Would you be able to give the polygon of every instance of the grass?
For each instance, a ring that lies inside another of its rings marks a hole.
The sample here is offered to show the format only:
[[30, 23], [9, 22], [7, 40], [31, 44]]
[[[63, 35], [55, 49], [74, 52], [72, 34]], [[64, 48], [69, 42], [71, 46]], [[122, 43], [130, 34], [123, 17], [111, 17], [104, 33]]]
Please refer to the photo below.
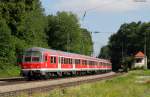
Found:
[[0, 68], [0, 78], [14, 77], [19, 76], [20, 72], [20, 70], [18, 66], [6, 66], [2, 68]]
[[[31, 97], [150, 97], [150, 83], [145, 83], [144, 81], [146, 80], [150, 80], [150, 77], [149, 78], [149, 79], [142, 77], [142, 79], [140, 77], [143, 76], [150, 76], [150, 75], [150, 71], [134, 70], [136, 71], [131, 71], [127, 74], [122, 76], [107, 80], [105, 80], [93, 83], [85, 84], [84, 84], [77, 86], [61, 89], [59, 89], [53, 90], [48, 93], [43, 93], [35, 94]], [[143, 82], [144, 83], [138, 83], [140, 82], [137, 82], [142, 80]], [[24, 96], [21, 97], [29, 97], [24, 95]]]

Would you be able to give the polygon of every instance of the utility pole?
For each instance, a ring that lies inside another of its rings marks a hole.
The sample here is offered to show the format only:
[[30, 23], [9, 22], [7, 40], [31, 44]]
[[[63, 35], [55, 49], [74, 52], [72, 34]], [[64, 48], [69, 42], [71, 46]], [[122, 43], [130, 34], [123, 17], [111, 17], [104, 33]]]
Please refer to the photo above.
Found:
[[144, 56], [145, 54], [144, 60], [145, 64], [144, 62], [145, 66], [145, 69], [147, 69], [147, 54], [146, 50], [148, 49], [146, 49], [147, 45], [146, 47], [147, 40], [146, 33], [145, 31], [145, 35], [144, 40], [145, 38], [144, 43]]
[[122, 52], [121, 50], [122, 56], [122, 62], [124, 62], [124, 52], [123, 41], [122, 43]]

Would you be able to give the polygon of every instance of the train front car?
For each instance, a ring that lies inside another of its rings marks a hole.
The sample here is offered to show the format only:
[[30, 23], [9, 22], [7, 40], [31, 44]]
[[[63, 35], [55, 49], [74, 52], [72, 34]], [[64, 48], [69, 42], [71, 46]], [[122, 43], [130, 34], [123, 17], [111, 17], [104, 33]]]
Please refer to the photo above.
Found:
[[31, 48], [29, 49], [28, 49], [23, 53], [22, 62], [20, 65], [22, 70], [21, 72], [22, 76], [30, 78], [37, 77], [39, 77], [45, 74], [45, 71], [40, 70], [43, 68], [44, 68], [44, 67], [46, 63], [47, 58], [41, 49], [37, 48]]

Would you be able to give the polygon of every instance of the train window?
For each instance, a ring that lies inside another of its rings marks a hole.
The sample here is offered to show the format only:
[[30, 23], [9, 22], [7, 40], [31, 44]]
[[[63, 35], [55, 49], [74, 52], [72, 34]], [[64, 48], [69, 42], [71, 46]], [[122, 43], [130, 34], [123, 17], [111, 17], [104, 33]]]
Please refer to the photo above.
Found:
[[71, 59], [69, 59], [69, 64], [71, 64]]
[[64, 64], [68, 63], [67, 62], [67, 59], [65, 57], [64, 59]]
[[87, 65], [87, 60], [85, 60], [85, 65]]
[[28, 57], [27, 55], [25, 58], [25, 62], [31, 62], [31, 56]]
[[75, 59], [75, 64], [77, 64], [77, 59]]
[[72, 59], [70, 59], [70, 64], [72, 64]]
[[101, 62], [99, 62], [99, 65], [101, 65]]
[[55, 64], [56, 62], [56, 57], [52, 56], [51, 55], [51, 60], [50, 60], [52, 64]]
[[45, 56], [45, 63], [47, 60], [47, 56]]
[[41, 60], [41, 52], [37, 51], [28, 51], [24, 52], [24, 61], [27, 62], [40, 62]]
[[69, 57], [68, 60], [68, 64], [72, 63], [69, 61], [71, 61]]
[[82, 60], [82, 64], [85, 65], [87, 65], [87, 60]]
[[54, 63], [56, 63], [56, 57], [54, 57]]
[[75, 64], [80, 64], [80, 59], [75, 59]]
[[32, 56], [32, 62], [39, 62], [40, 61], [40, 57], [38, 57], [34, 56], [33, 58]]
[[69, 58], [67, 58], [67, 64], [69, 64]]
[[51, 63], [53, 63], [53, 57], [52, 56], [50, 57]]
[[84, 60], [82, 60], [82, 65], [84, 65]]
[[64, 59], [65, 58], [61, 57], [61, 64], [64, 64]]
[[78, 61], [78, 59], [75, 59], [75, 64], [79, 64]]
[[67, 64], [67, 58], [64, 58], [64, 64]]

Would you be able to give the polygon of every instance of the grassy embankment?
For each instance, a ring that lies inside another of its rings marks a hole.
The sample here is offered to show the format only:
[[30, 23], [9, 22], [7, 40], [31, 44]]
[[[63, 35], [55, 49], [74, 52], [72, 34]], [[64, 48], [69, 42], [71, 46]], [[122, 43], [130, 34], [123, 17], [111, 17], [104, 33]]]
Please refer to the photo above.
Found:
[[15, 77], [19, 76], [20, 72], [20, 70], [18, 66], [13, 66], [9, 65], [11, 66], [4, 66], [0, 68], [0, 78], [14, 77]]
[[[136, 70], [138, 71], [131, 71], [126, 75], [125, 75], [108, 80], [101, 81], [94, 83], [87, 84], [83, 84], [79, 86], [69, 87], [71, 88], [60, 89], [52, 90], [51, 92], [47, 93], [36, 94], [31, 97], [150, 97], [150, 71], [146, 70], [148, 71]], [[21, 97], [29, 97], [24, 95], [24, 96]]]

